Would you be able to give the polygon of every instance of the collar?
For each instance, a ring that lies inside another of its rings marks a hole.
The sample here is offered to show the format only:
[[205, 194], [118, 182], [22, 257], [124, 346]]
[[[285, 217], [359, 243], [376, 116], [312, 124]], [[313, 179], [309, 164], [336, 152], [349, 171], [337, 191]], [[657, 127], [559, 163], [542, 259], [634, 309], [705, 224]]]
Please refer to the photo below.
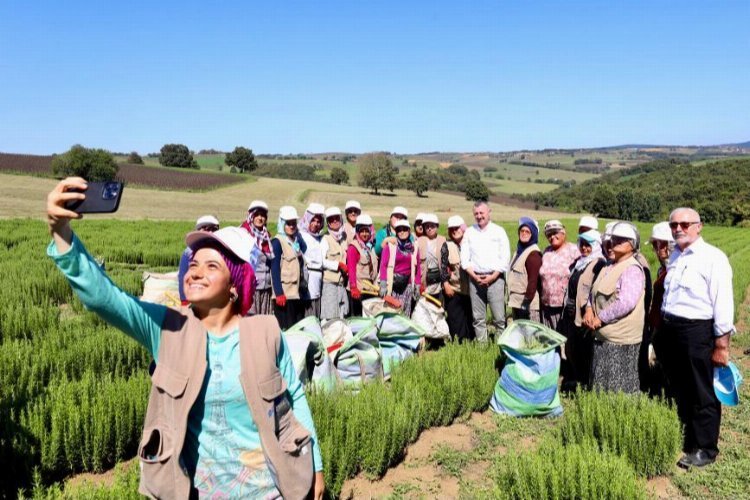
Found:
[[701, 236], [684, 250], [682, 250], [677, 246], [675, 246], [675, 250], [678, 255], [687, 255], [699, 252], [706, 244], [703, 238]]

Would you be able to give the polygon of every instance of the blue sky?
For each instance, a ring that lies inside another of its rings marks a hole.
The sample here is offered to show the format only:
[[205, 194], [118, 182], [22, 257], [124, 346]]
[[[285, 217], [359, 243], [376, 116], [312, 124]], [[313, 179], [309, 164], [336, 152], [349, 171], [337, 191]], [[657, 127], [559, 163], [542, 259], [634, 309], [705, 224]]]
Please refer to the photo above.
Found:
[[388, 150], [403, 153], [431, 151], [500, 151], [554, 147], [593, 147], [628, 143], [709, 144], [750, 141], [750, 1], [501, 2], [383, 1], [278, 1], [272, 2], [151, 2], [8, 1], [0, 3], [0, 152], [59, 153], [76, 143], [118, 151], [153, 152], [169, 141], [183, 143], [194, 149], [213, 148], [227, 150], [241, 144], [262, 153]]

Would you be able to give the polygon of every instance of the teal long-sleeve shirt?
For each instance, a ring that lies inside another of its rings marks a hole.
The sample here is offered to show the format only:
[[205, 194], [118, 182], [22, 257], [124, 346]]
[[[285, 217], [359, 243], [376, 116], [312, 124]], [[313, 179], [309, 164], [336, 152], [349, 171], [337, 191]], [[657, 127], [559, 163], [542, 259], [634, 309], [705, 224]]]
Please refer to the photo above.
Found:
[[[194, 482], [201, 495], [221, 493], [245, 494], [267, 492], [268, 471], [260, 467], [258, 474], [247, 479], [251, 484], [238, 484], [235, 477], [248, 477], [242, 464], [257, 464], [261, 452], [259, 435], [239, 382], [240, 361], [238, 344], [239, 329], [224, 336], [217, 336], [207, 331], [207, 355], [209, 363], [200, 396], [190, 413], [183, 458], [189, 471], [194, 474]], [[66, 277], [85, 307], [144, 346], [157, 363], [162, 324], [166, 311], [166, 306], [141, 301], [117, 287], [90, 256], [79, 239], [74, 234], [71, 249], [60, 255], [53, 241], [46, 251]], [[311, 432], [313, 443], [313, 461], [316, 472], [323, 469], [321, 455], [312, 417], [302, 386], [296, 374], [283, 333], [277, 364], [287, 384], [296, 418]], [[222, 484], [242, 487], [241, 491], [218, 489]], [[210, 486], [211, 491], [201, 488], [201, 483]], [[227, 429], [231, 430], [231, 439], [227, 439]]]

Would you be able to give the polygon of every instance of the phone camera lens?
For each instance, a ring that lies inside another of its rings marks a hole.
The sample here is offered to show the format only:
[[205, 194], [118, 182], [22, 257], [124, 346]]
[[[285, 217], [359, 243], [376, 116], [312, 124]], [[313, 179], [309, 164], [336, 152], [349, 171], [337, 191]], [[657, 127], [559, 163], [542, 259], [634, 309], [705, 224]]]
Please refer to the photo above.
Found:
[[108, 200], [114, 199], [118, 196], [119, 192], [119, 184], [115, 182], [110, 182], [105, 185], [103, 192], [103, 199]]

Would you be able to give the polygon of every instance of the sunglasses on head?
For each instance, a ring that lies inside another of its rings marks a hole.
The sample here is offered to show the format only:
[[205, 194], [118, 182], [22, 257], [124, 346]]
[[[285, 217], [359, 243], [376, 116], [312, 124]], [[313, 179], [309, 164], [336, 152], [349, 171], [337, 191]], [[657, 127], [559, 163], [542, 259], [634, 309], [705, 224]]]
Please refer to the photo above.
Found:
[[686, 230], [690, 227], [695, 224], [699, 224], [701, 222], [695, 221], [680, 221], [678, 222], [669, 222], [669, 225], [670, 229], [675, 230], [679, 226], [682, 230]]

